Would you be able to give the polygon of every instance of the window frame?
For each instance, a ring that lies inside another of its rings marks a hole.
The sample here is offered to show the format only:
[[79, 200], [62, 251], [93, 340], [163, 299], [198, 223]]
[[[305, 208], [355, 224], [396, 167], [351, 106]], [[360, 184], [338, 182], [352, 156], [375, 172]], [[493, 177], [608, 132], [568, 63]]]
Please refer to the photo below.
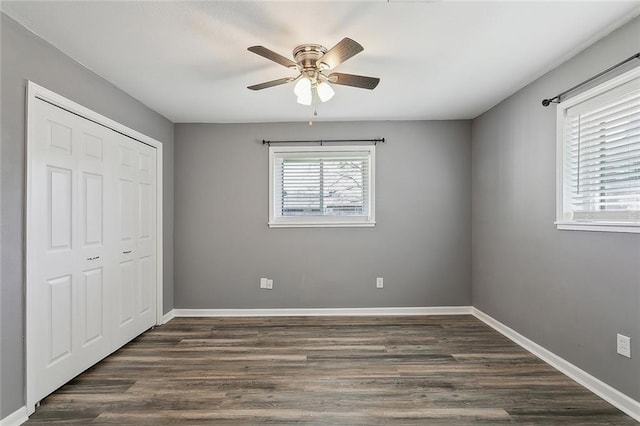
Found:
[[639, 66], [592, 88], [557, 105], [556, 136], [556, 219], [555, 224], [558, 230], [573, 230], [630, 233], [640, 233], [640, 222], [617, 221], [595, 218], [580, 220], [573, 219], [573, 211], [564, 208], [570, 196], [565, 193], [565, 150], [564, 127], [567, 110], [578, 105], [586, 102], [627, 83], [640, 78], [640, 66]]
[[[269, 165], [268, 169], [269, 177], [268, 187], [269, 195], [269, 205], [268, 224], [269, 228], [288, 227], [374, 227], [376, 223], [375, 218], [375, 145], [345, 145], [333, 146], [329, 145], [311, 146], [281, 146], [271, 145], [269, 149]], [[368, 181], [368, 214], [355, 216], [350, 215], [318, 216], [280, 216], [276, 214], [276, 205], [275, 195], [276, 191], [275, 164], [279, 153], [300, 153], [306, 155], [310, 153], [344, 153], [347, 152], [365, 153], [369, 160]]]

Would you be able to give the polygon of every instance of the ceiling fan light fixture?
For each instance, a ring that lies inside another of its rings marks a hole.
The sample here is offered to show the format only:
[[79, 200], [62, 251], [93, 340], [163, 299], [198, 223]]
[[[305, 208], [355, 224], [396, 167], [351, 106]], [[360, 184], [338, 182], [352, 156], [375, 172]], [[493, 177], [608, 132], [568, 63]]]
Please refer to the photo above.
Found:
[[311, 82], [309, 78], [304, 77], [299, 79], [294, 88], [294, 92], [298, 98], [302, 97], [306, 99], [306, 96], [310, 98], [311, 94]]
[[314, 98], [313, 94], [313, 91], [310, 87], [310, 89], [306, 91], [300, 92], [300, 95], [297, 96], [297, 102], [300, 104], [308, 106], [312, 104]]
[[297, 103], [302, 104], [300, 105], [310, 106], [312, 102], [312, 97], [310, 94], [309, 96], [299, 97], [297, 99]]
[[326, 102], [332, 98], [335, 94], [335, 92], [331, 86], [326, 82], [320, 82], [317, 86], [317, 92], [318, 96], [322, 102]]

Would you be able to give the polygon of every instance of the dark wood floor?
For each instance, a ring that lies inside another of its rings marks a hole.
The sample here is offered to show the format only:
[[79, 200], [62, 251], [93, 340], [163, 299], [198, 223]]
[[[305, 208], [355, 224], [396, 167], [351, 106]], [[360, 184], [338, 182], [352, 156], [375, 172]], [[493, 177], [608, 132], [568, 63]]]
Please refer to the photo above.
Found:
[[635, 421], [471, 316], [414, 316], [410, 317], [378, 317], [178, 318], [141, 336], [45, 399], [28, 423], [91, 424], [277, 424], [298, 423], [321, 424], [410, 424], [447, 425], [516, 423], [521, 424], [627, 425]]

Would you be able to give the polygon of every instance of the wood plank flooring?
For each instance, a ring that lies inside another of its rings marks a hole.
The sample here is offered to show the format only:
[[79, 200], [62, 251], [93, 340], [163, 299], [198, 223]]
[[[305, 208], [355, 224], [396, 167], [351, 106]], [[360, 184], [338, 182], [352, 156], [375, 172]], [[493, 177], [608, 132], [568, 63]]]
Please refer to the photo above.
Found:
[[171, 424], [367, 424], [422, 424], [435, 425], [500, 424], [625, 425], [638, 423], [471, 316], [412, 316], [408, 317], [281, 317], [259, 318], [177, 318], [144, 334], [45, 399], [28, 423], [148, 425]]

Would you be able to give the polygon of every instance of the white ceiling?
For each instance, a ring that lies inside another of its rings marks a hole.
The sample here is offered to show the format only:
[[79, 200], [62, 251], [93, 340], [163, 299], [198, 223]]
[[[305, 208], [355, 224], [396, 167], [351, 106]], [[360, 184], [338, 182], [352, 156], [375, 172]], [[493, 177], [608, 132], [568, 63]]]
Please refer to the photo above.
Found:
[[173, 122], [249, 122], [304, 121], [310, 117], [310, 108], [298, 105], [291, 84], [253, 92], [246, 86], [295, 74], [290, 70], [245, 50], [251, 45], [262, 45], [290, 58], [293, 47], [305, 43], [320, 43], [329, 48], [346, 36], [364, 45], [364, 51], [338, 67], [335, 71], [381, 77], [381, 84], [373, 91], [335, 85], [336, 97], [318, 108], [318, 120], [472, 119], [639, 13], [640, 1], [450, 2], [389, 1], [319, 1], [220, 1], [1, 1], [2, 11], [62, 51]]

